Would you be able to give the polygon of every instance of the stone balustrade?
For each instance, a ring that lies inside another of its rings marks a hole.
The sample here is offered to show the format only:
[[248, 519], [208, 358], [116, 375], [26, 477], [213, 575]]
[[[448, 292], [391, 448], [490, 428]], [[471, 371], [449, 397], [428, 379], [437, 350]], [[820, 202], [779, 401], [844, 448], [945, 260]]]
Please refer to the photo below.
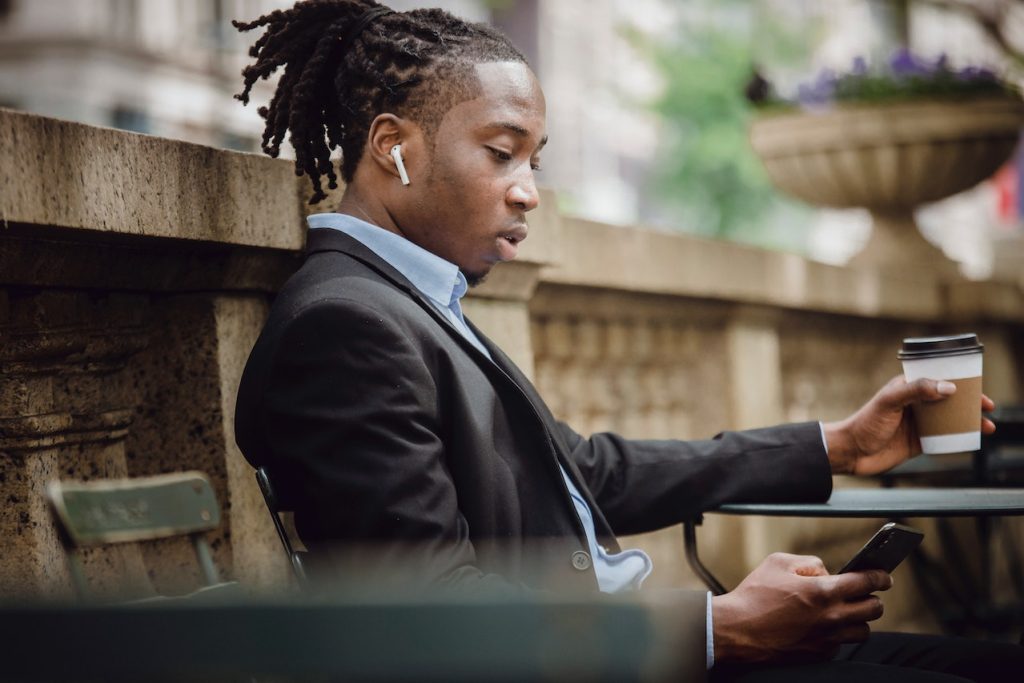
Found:
[[[292, 163], [0, 110], [0, 418], [0, 525], [9, 549], [0, 560], [0, 594], [66, 592], [67, 570], [42, 496], [45, 482], [56, 477], [95, 478], [197, 468], [211, 476], [225, 512], [223, 528], [213, 540], [215, 558], [226, 574], [254, 586], [275, 586], [288, 572], [248, 466], [234, 444], [232, 417], [237, 381], [276, 288], [297, 264], [304, 233], [305, 179], [294, 177]], [[632, 437], [706, 438], [723, 429], [751, 427], [792, 420], [835, 419], [850, 413], [899, 370], [894, 353], [904, 335], [972, 330], [986, 343], [986, 391], [1000, 402], [1024, 401], [1024, 295], [1018, 283], [946, 282], [924, 275], [831, 267], [786, 254], [674, 234], [592, 223], [560, 215], [547, 192], [516, 262], [499, 266], [466, 303], [466, 312], [530, 374], [555, 412], [584, 433], [611, 429]], [[771, 550], [813, 551], [837, 562], [865, 537], [873, 523], [709, 518], [701, 534], [704, 556], [729, 585]], [[152, 574], [159, 587], [173, 589], [192, 562], [186, 544], [86, 554], [87, 571], [101, 584], [122, 573]], [[676, 529], [633, 539], [656, 557], [655, 585], [697, 585], [681, 559], [681, 533]]]

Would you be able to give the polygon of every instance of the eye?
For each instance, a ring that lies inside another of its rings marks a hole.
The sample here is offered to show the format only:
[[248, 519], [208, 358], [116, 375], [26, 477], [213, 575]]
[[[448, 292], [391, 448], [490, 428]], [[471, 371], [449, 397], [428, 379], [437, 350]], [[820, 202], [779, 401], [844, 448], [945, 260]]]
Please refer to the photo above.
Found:
[[511, 161], [513, 157], [511, 153], [505, 151], [500, 149], [488, 146], [487, 149], [493, 154], [496, 159], [500, 161], [505, 162]]
[[543, 170], [539, 162], [536, 162], [531, 164], [531, 169], [536, 172], [539, 172]]

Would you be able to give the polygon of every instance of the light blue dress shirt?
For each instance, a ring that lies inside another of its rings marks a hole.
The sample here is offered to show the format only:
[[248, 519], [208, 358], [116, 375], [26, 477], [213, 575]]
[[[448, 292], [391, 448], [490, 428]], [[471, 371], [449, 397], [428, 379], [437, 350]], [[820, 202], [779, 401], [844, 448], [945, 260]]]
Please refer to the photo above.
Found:
[[[468, 288], [466, 279], [457, 266], [411, 242], [402, 236], [346, 214], [326, 213], [311, 215], [306, 219], [310, 228], [329, 228], [338, 230], [357, 240], [387, 262], [409, 280], [464, 337], [490, 359], [490, 353], [465, 322], [460, 303]], [[652, 562], [649, 556], [640, 549], [630, 549], [617, 553], [610, 553], [597, 543], [597, 534], [591, 510], [572, 480], [560, 465], [561, 472], [578, 516], [584, 528], [599, 588], [602, 592], [613, 593], [639, 589], [652, 570]], [[710, 593], [708, 593], [707, 610], [707, 665], [710, 670], [713, 663], [712, 618]]]

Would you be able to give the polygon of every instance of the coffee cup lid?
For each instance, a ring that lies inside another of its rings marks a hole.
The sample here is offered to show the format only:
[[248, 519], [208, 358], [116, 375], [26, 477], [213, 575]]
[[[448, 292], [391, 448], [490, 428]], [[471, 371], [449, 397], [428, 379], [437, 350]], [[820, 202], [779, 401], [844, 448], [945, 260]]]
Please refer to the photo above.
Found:
[[897, 355], [900, 360], [906, 360], [972, 354], [983, 352], [983, 346], [978, 340], [977, 335], [972, 333], [948, 336], [912, 338], [904, 339], [902, 348]]

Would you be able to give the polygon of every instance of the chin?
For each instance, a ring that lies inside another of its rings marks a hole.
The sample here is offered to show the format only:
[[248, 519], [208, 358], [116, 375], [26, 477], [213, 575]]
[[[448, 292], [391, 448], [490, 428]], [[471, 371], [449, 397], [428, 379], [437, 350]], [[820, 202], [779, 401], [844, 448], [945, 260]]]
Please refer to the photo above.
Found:
[[479, 272], [471, 272], [463, 270], [463, 274], [469, 287], [475, 287], [481, 284], [485, 281], [489, 271]]

